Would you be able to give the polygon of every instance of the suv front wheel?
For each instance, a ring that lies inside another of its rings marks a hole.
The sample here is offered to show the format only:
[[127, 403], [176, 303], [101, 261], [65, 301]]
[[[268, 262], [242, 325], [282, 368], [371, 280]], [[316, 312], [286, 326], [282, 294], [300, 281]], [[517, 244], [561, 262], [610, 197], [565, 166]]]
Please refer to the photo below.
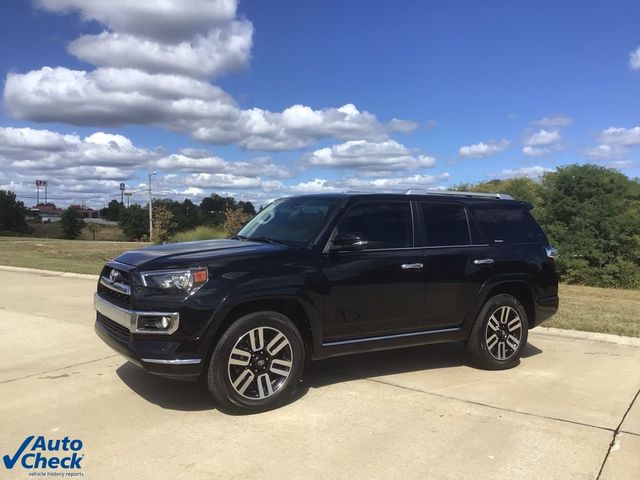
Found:
[[528, 336], [528, 321], [526, 311], [520, 302], [513, 296], [506, 294], [500, 294], [489, 299], [480, 312], [466, 344], [468, 353], [474, 363], [484, 369], [495, 370], [507, 369], [516, 366], [526, 345]]
[[212, 353], [207, 374], [207, 386], [219, 405], [223, 410], [249, 413], [267, 410], [281, 405], [289, 399], [299, 383], [305, 363], [305, 350], [303, 340], [297, 327], [285, 316], [277, 312], [264, 311], [248, 314], [238, 319], [225, 331]]

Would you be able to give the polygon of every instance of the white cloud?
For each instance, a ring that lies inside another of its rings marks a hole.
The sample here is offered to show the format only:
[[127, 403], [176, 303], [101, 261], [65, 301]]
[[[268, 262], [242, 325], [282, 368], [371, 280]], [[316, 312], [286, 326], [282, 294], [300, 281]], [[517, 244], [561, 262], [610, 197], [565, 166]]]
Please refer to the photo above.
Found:
[[629, 67], [635, 70], [640, 69], [640, 48], [639, 46], [636, 50], [632, 51], [629, 55]]
[[407, 147], [393, 140], [388, 140], [377, 142], [372, 142], [364, 140], [355, 140], [316, 150], [308, 156], [308, 161], [311, 165], [323, 167], [337, 168], [360, 169], [370, 171], [386, 171], [432, 167], [435, 165], [435, 158], [425, 155], [412, 153]]
[[600, 134], [598, 139], [600, 143], [610, 145], [631, 146], [636, 145], [640, 145], [640, 125], [632, 128], [622, 128], [610, 127], [606, 129]]
[[556, 129], [552, 130], [541, 129], [536, 132], [530, 134], [525, 138], [522, 153], [528, 157], [539, 158], [550, 154], [554, 150], [562, 148], [560, 144], [561, 138], [560, 132]]
[[155, 124], [175, 131], [186, 132], [199, 141], [217, 144], [235, 143], [248, 150], [284, 150], [302, 148], [324, 138], [381, 140], [387, 138], [388, 129], [371, 113], [359, 110], [352, 104], [318, 110], [302, 105], [294, 105], [278, 113], [256, 108], [246, 110], [240, 109], [235, 100], [219, 88], [206, 82], [178, 75], [151, 74], [131, 69], [99, 68], [91, 72], [45, 67], [25, 74], [9, 73], [4, 90], [4, 101], [9, 112], [18, 118], [41, 122], [62, 122], [75, 125], [112, 126], [127, 124]]
[[[156, 156], [156, 152], [134, 146], [128, 138], [120, 135], [97, 132], [84, 138], [74, 135], [65, 135], [47, 130], [38, 130], [27, 128], [0, 127], [0, 160], [4, 168], [26, 171], [49, 170], [58, 171], [65, 168], [85, 166], [92, 167], [116, 167], [129, 169], [142, 165]], [[58, 172], [57, 175], [64, 175], [64, 172]]]
[[559, 142], [561, 138], [560, 134], [558, 130], [550, 130], [540, 129], [538, 132], [534, 133], [528, 137], [525, 141], [525, 145], [529, 146], [533, 146], [550, 145]]
[[548, 148], [542, 148], [534, 147], [527, 145], [522, 148], [522, 153], [529, 157], [537, 158], [542, 157], [548, 155], [552, 151]]
[[504, 169], [501, 171], [499, 176], [503, 178], [528, 177], [540, 177], [545, 173], [553, 171], [552, 169], [538, 165], [532, 166], [513, 169]]
[[485, 158], [496, 154], [508, 148], [511, 143], [505, 139], [503, 139], [497, 142], [496, 141], [482, 142], [475, 144], [460, 147], [459, 152], [460, 156], [470, 158]]
[[275, 178], [289, 178], [298, 173], [296, 170], [289, 168], [288, 169], [273, 163], [269, 157], [263, 157], [254, 159], [247, 161], [228, 161], [207, 152], [189, 152], [189, 150], [163, 157], [154, 162], [155, 168], [168, 172], [211, 173], [225, 173], [243, 176], [261, 176]]
[[69, 44], [69, 52], [79, 58], [92, 64], [107, 67], [139, 69], [151, 73], [164, 73], [206, 78], [213, 78], [231, 71], [237, 71], [247, 68], [251, 53], [253, 28], [249, 21], [234, 21], [224, 28], [215, 29], [204, 35], [198, 35], [194, 39], [174, 44], [161, 43], [157, 41], [138, 37], [130, 34], [103, 32], [97, 35], [83, 35]]
[[162, 40], [175, 42], [192, 37], [194, 33], [202, 33], [207, 31], [213, 26], [227, 23], [235, 18], [237, 6], [236, 0], [185, 0], [173, 1], [169, 0], [153, 1], [121, 0], [37, 0], [38, 5], [47, 10], [60, 13], [77, 11], [84, 20], [95, 20], [114, 30]]
[[60, 122], [74, 125], [102, 127], [132, 124], [153, 125], [188, 134], [198, 141], [216, 144], [236, 144], [245, 149], [274, 151], [304, 148], [322, 139], [333, 138], [345, 141], [359, 139], [378, 141], [387, 139], [390, 132], [410, 132], [418, 126], [413, 122], [395, 118], [385, 123], [378, 120], [374, 114], [359, 110], [353, 104], [317, 109], [297, 104], [278, 112], [255, 108], [242, 109], [233, 98], [207, 80], [248, 67], [252, 45], [253, 25], [247, 19], [236, 19], [236, 0], [159, 0], [155, 1], [111, 0], [38, 0], [44, 9], [63, 13], [78, 12], [83, 19], [99, 21], [109, 29], [97, 34], [83, 35], [70, 43], [68, 52], [97, 66], [91, 71], [45, 67], [25, 73], [8, 73], [4, 89], [4, 102], [8, 111], [17, 118], [39, 122]]
[[636, 126], [631, 128], [611, 127], [604, 130], [599, 134], [597, 139], [599, 143], [597, 146], [585, 150], [584, 153], [587, 157], [594, 159], [607, 159], [619, 157], [627, 153], [630, 149], [640, 145], [640, 127]]
[[412, 188], [431, 189], [439, 183], [445, 182], [450, 179], [450, 175], [446, 172], [438, 175], [426, 175], [418, 174], [401, 177], [378, 178], [372, 179], [365, 179], [354, 177], [335, 182], [334, 185], [348, 189], [358, 189], [379, 191], [394, 192], [401, 191]]
[[530, 123], [535, 126], [556, 128], [557, 127], [564, 127], [570, 125], [573, 121], [571, 118], [565, 115], [554, 115], [556, 116], [544, 117]]

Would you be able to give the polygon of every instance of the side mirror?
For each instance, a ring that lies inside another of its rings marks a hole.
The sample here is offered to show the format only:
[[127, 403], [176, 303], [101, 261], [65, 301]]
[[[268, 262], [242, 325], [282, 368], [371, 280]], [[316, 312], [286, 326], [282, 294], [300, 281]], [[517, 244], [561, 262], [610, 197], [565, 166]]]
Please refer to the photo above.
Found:
[[330, 249], [332, 251], [355, 251], [364, 250], [367, 245], [367, 241], [362, 235], [358, 233], [346, 232], [340, 232], [335, 238], [332, 242]]

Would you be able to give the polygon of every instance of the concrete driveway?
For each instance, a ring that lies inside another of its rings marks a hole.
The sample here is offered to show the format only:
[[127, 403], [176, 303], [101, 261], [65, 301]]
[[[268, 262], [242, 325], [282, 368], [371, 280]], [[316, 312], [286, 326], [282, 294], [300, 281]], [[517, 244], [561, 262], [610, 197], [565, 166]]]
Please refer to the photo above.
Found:
[[[150, 376], [111, 351], [94, 336], [92, 302], [95, 281], [37, 273], [0, 271], [0, 315], [2, 358], [0, 365], [0, 454], [13, 455], [27, 435], [79, 438], [84, 443], [82, 471], [87, 479], [209, 479], [370, 478], [613, 479], [640, 478], [640, 399], [633, 403], [640, 388], [640, 347], [553, 335], [534, 330], [520, 366], [510, 371], [486, 372], [467, 366], [462, 345], [440, 345], [333, 359], [313, 364], [307, 372], [305, 386], [298, 400], [279, 410], [252, 416], [229, 416], [218, 412], [203, 387]], [[27, 479], [29, 471], [17, 466], [8, 471], [0, 464], [0, 478]]]

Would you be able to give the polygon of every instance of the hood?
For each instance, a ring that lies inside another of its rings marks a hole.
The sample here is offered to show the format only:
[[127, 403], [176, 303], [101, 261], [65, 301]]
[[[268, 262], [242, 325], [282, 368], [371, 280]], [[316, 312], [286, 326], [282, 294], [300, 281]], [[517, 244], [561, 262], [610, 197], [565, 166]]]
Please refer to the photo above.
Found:
[[247, 254], [275, 250], [280, 250], [287, 247], [243, 240], [221, 239], [159, 245], [147, 247], [142, 249], [127, 251], [115, 259], [118, 262], [138, 267], [145, 266], [152, 268], [179, 268], [205, 264], [209, 261], [215, 260], [222, 256]]

